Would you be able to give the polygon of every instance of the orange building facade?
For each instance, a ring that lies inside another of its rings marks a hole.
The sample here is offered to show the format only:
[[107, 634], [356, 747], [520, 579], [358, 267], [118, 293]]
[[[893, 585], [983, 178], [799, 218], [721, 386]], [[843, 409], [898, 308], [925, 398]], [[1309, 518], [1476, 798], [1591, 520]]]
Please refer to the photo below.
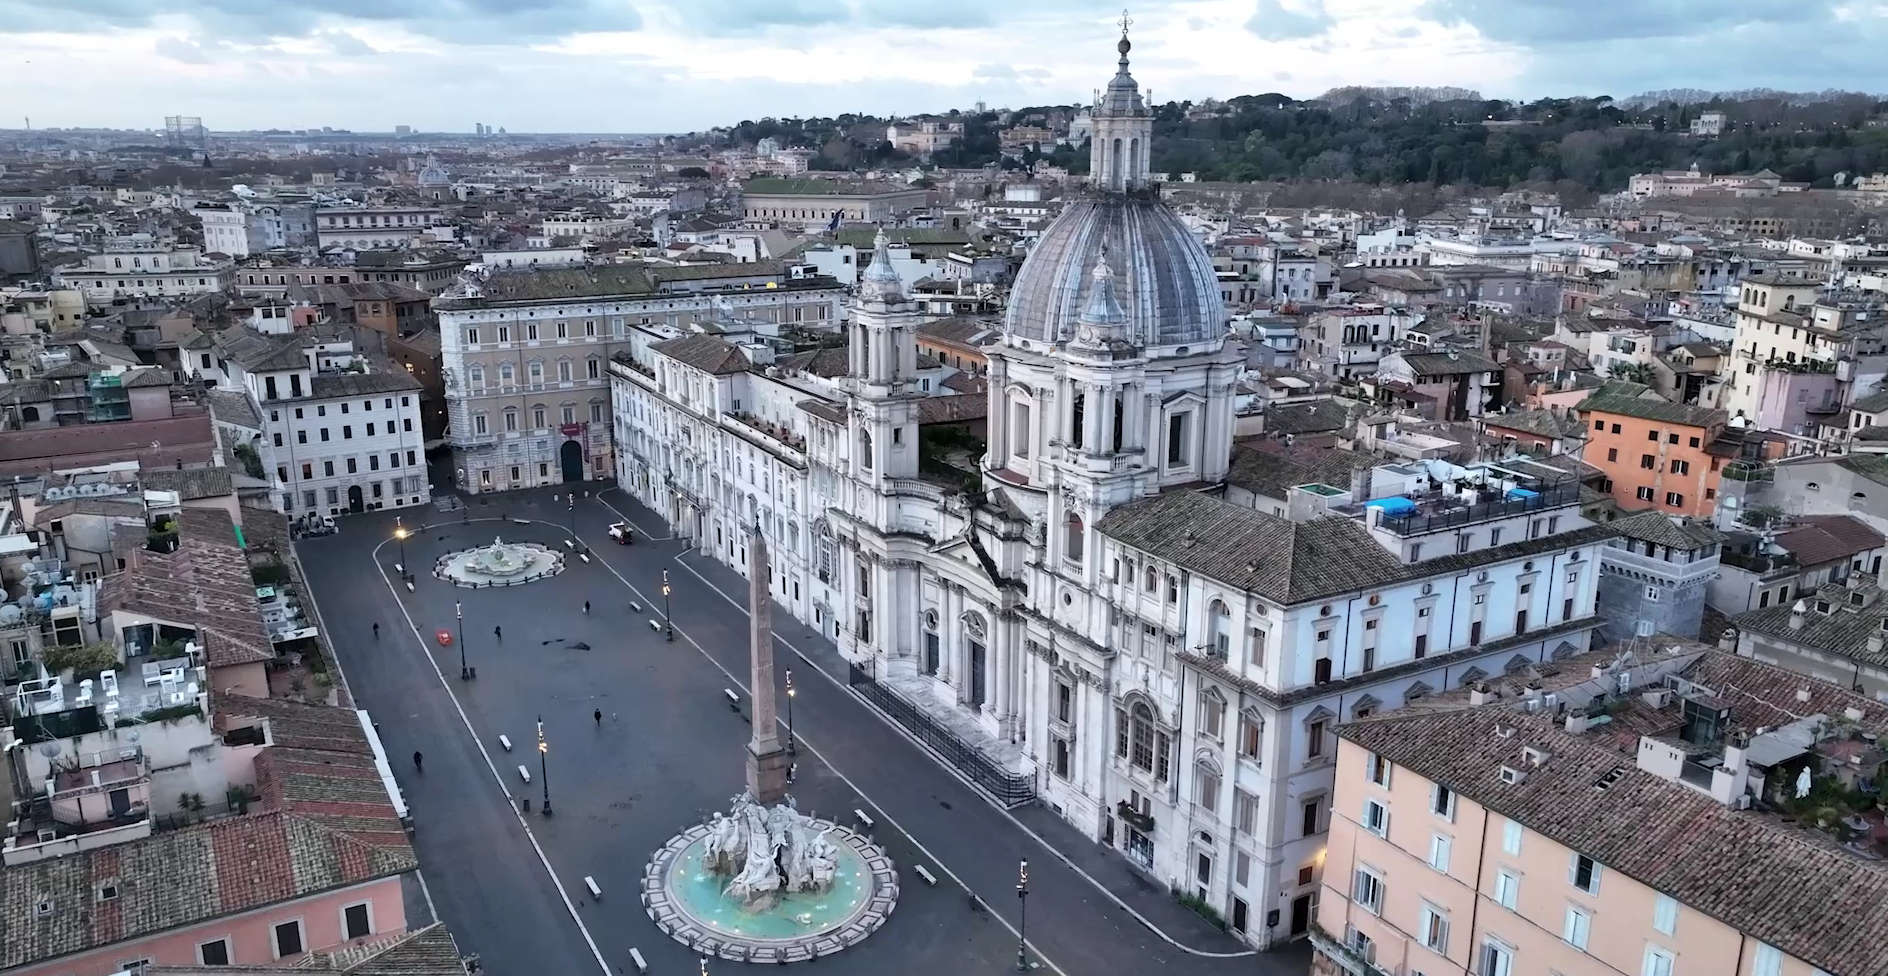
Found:
[[1655, 510], [1674, 515], [1708, 519], [1715, 510], [1722, 466], [1736, 457], [1736, 450], [1718, 442], [1726, 424], [1724, 412], [1657, 400], [1595, 394], [1578, 408], [1587, 428], [1583, 460], [1604, 473], [1602, 486], [1624, 510]]

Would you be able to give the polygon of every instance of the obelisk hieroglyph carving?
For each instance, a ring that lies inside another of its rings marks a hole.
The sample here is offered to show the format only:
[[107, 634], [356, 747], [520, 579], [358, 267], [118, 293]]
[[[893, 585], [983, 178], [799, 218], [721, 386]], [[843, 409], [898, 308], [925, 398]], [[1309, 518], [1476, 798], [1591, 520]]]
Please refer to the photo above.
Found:
[[764, 806], [771, 806], [785, 799], [789, 760], [778, 729], [774, 666], [773, 630], [771, 626], [770, 561], [760, 525], [757, 520], [748, 530], [752, 734], [746, 762], [747, 788], [754, 801]]

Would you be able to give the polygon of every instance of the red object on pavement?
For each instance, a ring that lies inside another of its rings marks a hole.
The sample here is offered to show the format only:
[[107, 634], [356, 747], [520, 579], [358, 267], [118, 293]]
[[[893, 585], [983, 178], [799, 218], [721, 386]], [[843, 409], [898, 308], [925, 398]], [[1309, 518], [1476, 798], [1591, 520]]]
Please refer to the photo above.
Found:
[[436, 639], [441, 646], [448, 646], [452, 644], [453, 638], [452, 634], [449, 630], [441, 629], [436, 632]]

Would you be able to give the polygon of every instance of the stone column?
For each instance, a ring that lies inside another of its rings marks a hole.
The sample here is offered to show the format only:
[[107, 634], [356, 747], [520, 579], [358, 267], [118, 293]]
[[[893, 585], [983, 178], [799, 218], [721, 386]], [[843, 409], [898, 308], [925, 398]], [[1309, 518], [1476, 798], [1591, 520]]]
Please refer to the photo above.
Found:
[[987, 610], [980, 605], [978, 609], [987, 621], [985, 637], [987, 674], [986, 681], [986, 700], [990, 714], [996, 718], [999, 735], [1004, 734], [1010, 707], [1010, 700], [1007, 626], [1005, 621], [992, 610]]

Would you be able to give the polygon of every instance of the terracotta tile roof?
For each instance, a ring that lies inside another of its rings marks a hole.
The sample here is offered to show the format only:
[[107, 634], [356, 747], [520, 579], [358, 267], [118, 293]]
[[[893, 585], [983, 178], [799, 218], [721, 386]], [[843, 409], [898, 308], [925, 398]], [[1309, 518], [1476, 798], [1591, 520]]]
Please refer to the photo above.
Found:
[[1649, 511], [1612, 522], [1613, 527], [1624, 537], [1678, 550], [1698, 549], [1722, 541], [1722, 535], [1707, 522], [1690, 519], [1676, 519], [1655, 511]]
[[1610, 393], [1603, 390], [1587, 397], [1575, 408], [1584, 413], [1607, 413], [1691, 427], [1704, 428], [1724, 425], [1727, 415], [1723, 410], [1676, 403], [1657, 396], [1635, 396]]
[[[0, 870], [0, 969], [26, 965], [410, 871], [418, 862], [407, 844], [376, 846], [292, 812], [275, 810], [219, 820], [105, 848]], [[116, 878], [119, 895], [107, 903], [97, 901], [96, 883]], [[42, 916], [37, 908], [49, 900], [52, 909]]]
[[169, 555], [139, 549], [128, 569], [104, 578], [97, 603], [100, 613], [128, 610], [196, 629], [203, 638], [205, 662], [211, 668], [273, 660], [273, 645], [265, 631], [246, 554], [236, 543], [234, 524], [227, 512], [220, 509], [184, 508], [179, 516], [179, 546]]
[[1350, 487], [1354, 468], [1371, 466], [1372, 460], [1369, 455], [1345, 450], [1287, 447], [1281, 441], [1256, 440], [1246, 443], [1234, 443], [1226, 483], [1269, 498], [1283, 499], [1291, 488], [1306, 483], [1323, 483], [1346, 489]]
[[1610, 525], [1595, 525], [1498, 546], [1404, 564], [1377, 542], [1357, 519], [1333, 516], [1302, 522], [1288, 521], [1195, 492], [1174, 490], [1114, 508], [1096, 526], [1110, 538], [1213, 579], [1288, 605], [1401, 581], [1425, 578], [1598, 541], [1618, 534]]
[[[1888, 868], [1830, 846], [1823, 834], [1789, 826], [1761, 814], [1733, 810], [1688, 787], [1639, 770], [1632, 757], [1607, 746], [1604, 738], [1569, 734], [1549, 716], [1492, 707], [1441, 712], [1401, 712], [1344, 726], [1340, 735], [1425, 778], [1441, 782], [1459, 794], [1786, 953], [1843, 976], [1888, 976], [1888, 948], [1880, 934], [1888, 929]], [[1525, 746], [1541, 747], [1551, 755], [1541, 766], [1531, 768], [1522, 753]], [[1499, 778], [1502, 764], [1529, 771], [1522, 783], [1506, 784]], [[1786, 702], [1810, 679], [1780, 675]], [[1706, 670], [1687, 676], [1702, 681], [1707, 669], [1735, 668], [1719, 654]]]
[[1846, 515], [1798, 516], [1789, 529], [1776, 535], [1775, 542], [1794, 555], [1801, 566], [1809, 567], [1849, 558], [1858, 553], [1884, 546], [1884, 536], [1857, 518]]
[[713, 335], [697, 334], [652, 344], [650, 348], [685, 365], [718, 375], [740, 372], [749, 368], [749, 358], [737, 347]]

